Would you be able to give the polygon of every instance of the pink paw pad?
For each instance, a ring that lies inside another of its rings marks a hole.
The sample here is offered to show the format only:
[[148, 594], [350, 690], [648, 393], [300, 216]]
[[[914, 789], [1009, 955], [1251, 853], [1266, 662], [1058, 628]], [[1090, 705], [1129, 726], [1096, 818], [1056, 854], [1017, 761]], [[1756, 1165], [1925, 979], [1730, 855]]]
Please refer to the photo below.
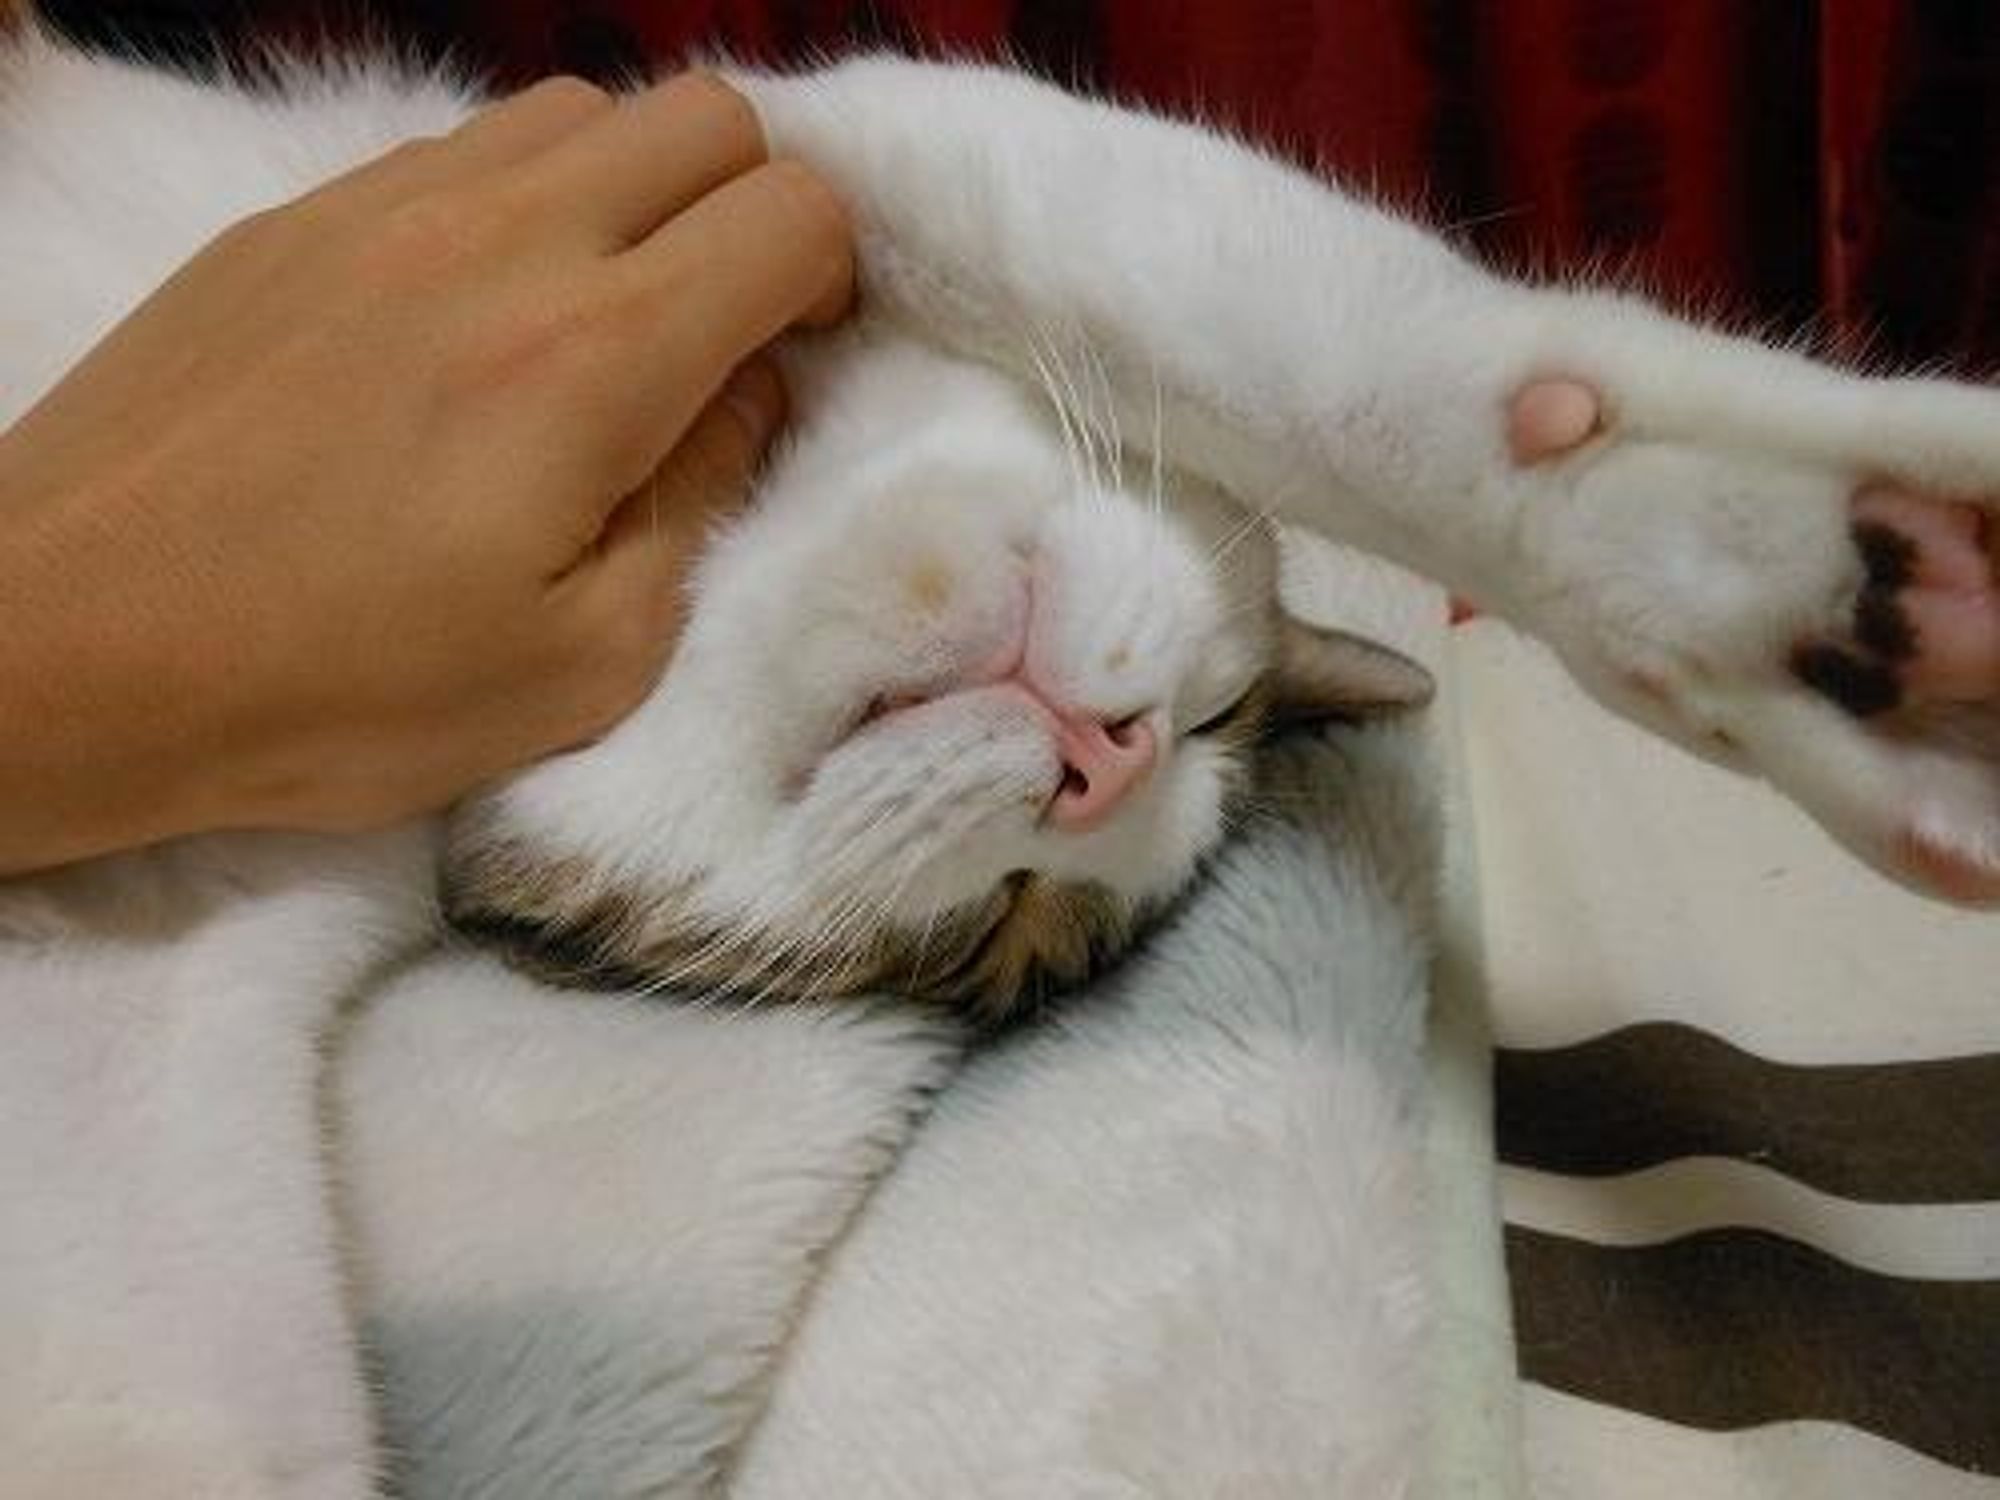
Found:
[[1995, 529], [1985, 514], [1973, 505], [1928, 499], [1886, 486], [1871, 486], [1854, 497], [1851, 530], [1867, 576], [1845, 638], [1804, 641], [1793, 651], [1792, 670], [1806, 684], [1861, 717], [1914, 703], [1971, 704], [2000, 700], [2000, 581], [1994, 561]]
[[1562, 456], [1594, 437], [1604, 424], [1603, 399], [1592, 385], [1569, 377], [1551, 377], [1532, 380], [1513, 394], [1507, 409], [1507, 439], [1514, 460], [1526, 467]]

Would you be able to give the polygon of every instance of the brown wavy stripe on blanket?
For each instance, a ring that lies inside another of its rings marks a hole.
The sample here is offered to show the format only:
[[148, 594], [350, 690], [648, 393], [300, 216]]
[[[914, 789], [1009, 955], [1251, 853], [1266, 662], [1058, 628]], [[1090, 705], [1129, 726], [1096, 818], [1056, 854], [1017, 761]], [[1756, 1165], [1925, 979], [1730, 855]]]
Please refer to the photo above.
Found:
[[1847, 1423], [1977, 1474], [2000, 1474], [2000, 1282], [1919, 1281], [1867, 1273], [1793, 1241], [1756, 1231], [1720, 1230], [1642, 1248], [1610, 1248], [1509, 1225], [1506, 1240], [1522, 1377], [1566, 1393], [1701, 1429], [1727, 1430], [1796, 1418]]
[[1692, 1154], [1747, 1159], [1835, 1195], [1880, 1203], [1965, 1202], [2000, 1199], [2000, 1053], [1930, 1061], [1828, 1066], [1793, 1066], [1764, 1061], [1698, 1029], [1668, 1022], [1631, 1026], [1568, 1048], [1500, 1051], [1495, 1059], [1496, 1145], [1504, 1162], [1551, 1171], [1594, 1176], [1631, 1171]]

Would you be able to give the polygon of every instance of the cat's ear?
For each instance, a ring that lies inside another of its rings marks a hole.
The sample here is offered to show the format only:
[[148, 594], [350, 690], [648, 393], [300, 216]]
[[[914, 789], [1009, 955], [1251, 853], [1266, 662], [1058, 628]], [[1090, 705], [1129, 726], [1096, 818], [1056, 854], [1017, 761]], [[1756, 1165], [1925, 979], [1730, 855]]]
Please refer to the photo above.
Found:
[[1281, 613], [1275, 667], [1271, 677], [1273, 718], [1280, 723], [1316, 722], [1331, 719], [1360, 719], [1428, 704], [1436, 688], [1429, 670], [1395, 650], [1345, 631], [1312, 625]]

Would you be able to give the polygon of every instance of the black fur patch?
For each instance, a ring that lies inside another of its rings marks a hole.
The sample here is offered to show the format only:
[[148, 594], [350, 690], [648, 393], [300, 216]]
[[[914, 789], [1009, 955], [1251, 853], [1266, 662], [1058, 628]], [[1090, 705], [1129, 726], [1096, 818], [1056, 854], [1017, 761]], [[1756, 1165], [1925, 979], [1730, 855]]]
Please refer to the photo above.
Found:
[[1916, 634], [1894, 592], [1885, 588], [1871, 586], [1863, 591], [1857, 602], [1854, 613], [1854, 631], [1856, 640], [1874, 654], [1891, 662], [1905, 661], [1916, 654], [1917, 644]]
[[1904, 535], [1886, 526], [1872, 522], [1859, 522], [1851, 528], [1851, 538], [1861, 554], [1870, 587], [1891, 590], [1906, 586], [1914, 576], [1918, 555], [1917, 545]]
[[452, 928], [475, 945], [497, 951], [511, 967], [560, 988], [609, 992], [640, 991], [647, 988], [652, 977], [643, 970], [604, 955], [600, 947], [553, 921], [542, 921], [487, 909], [452, 912], [449, 919]]
[[1796, 646], [1790, 658], [1791, 671], [1804, 683], [1858, 717], [1872, 717], [1897, 707], [1902, 697], [1902, 688], [1893, 670], [1881, 662], [1865, 660], [1834, 644], [1813, 643]]

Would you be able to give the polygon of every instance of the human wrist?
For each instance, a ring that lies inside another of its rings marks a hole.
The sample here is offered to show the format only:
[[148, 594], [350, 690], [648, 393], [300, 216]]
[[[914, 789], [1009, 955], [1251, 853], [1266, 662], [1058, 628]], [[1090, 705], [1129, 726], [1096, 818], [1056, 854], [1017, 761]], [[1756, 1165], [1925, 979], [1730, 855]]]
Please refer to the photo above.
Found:
[[154, 842], [216, 824], [216, 800], [196, 731], [202, 715], [175, 660], [174, 638], [136, 589], [119, 588], [102, 552], [121, 541], [96, 497], [35, 481], [0, 433], [0, 874], [17, 873]]

